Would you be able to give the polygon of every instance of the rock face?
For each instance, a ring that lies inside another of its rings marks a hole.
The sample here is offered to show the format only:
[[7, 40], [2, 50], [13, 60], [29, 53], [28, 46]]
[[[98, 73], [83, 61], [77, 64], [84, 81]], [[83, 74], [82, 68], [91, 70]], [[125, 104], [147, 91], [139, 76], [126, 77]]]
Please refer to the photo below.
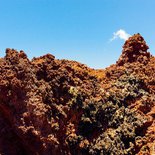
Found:
[[151, 56], [147, 51], [148, 47], [140, 34], [136, 34], [128, 39], [123, 46], [123, 51], [117, 63], [103, 70], [95, 70], [77, 62], [65, 60], [58, 60], [53, 56], [49, 54], [38, 58], [34, 58], [30, 61], [23, 51], [18, 52], [13, 49], [7, 49], [5, 58], [0, 58], [0, 154], [9, 155], [39, 155], [97, 155], [101, 154], [106, 155], [143, 155], [150, 155], [155, 153], [155, 62], [155, 57]]

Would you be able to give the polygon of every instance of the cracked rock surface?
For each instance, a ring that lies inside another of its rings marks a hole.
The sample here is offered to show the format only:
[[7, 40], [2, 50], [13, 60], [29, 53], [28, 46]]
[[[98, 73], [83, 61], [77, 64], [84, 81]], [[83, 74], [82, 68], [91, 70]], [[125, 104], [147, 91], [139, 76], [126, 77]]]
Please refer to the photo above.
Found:
[[141, 34], [135, 34], [125, 42], [122, 53], [118, 61], [114, 64], [102, 70], [98, 70], [92, 69], [83, 64], [73, 61], [56, 59], [53, 55], [49, 54], [29, 60], [23, 51], [19, 52], [13, 49], [6, 49], [6, 56], [0, 59], [0, 154], [7, 155], [136, 155], [151, 155], [155, 154], [155, 58], [147, 51], [148, 47]]

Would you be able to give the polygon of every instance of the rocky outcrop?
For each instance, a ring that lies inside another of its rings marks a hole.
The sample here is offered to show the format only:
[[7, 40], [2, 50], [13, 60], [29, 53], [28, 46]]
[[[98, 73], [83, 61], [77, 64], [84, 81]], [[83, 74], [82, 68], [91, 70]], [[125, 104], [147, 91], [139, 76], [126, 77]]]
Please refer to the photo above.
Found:
[[140, 33], [136, 34], [129, 38], [125, 43], [123, 47], [123, 49], [122, 54], [117, 62], [117, 65], [122, 65], [126, 63], [138, 62], [143, 63], [147, 63], [149, 61], [150, 57], [151, 56], [149, 52], [146, 51], [149, 49], [149, 48], [141, 35], [139, 34]]
[[140, 34], [136, 34], [128, 39], [123, 46], [123, 51], [117, 63], [103, 70], [95, 70], [77, 62], [65, 60], [57, 60], [53, 55], [49, 54], [38, 58], [34, 58], [30, 61], [23, 51], [18, 52], [13, 49], [7, 49], [5, 58], [0, 58], [0, 149], [0, 153], [6, 155], [22, 155], [24, 154], [29, 155], [33, 154], [40, 155], [64, 155], [85, 154], [99, 155], [97, 154], [114, 155], [142, 154], [149, 155], [155, 153], [155, 75], [155, 58], [147, 51], [148, 47]]

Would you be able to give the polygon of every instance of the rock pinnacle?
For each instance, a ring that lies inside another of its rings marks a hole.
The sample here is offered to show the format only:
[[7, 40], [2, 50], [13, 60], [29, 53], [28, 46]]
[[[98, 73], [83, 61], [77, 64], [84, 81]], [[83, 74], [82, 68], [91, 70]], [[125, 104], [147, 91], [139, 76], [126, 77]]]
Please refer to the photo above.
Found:
[[139, 33], [138, 33], [128, 38], [130, 39], [126, 40], [125, 45], [124, 43], [122, 53], [121, 55], [118, 61], [117, 60], [117, 65], [121, 66], [125, 64], [125, 63], [129, 63], [136, 62], [145, 63], [149, 60], [150, 56], [150, 53], [146, 51], [149, 49], [149, 48], [144, 39]]

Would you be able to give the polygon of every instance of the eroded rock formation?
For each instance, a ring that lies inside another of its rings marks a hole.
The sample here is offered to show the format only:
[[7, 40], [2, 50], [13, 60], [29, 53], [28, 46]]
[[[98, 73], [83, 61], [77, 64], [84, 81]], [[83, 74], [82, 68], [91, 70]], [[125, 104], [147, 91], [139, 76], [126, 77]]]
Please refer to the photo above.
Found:
[[155, 57], [151, 56], [147, 51], [148, 47], [140, 34], [136, 34], [129, 38], [124, 44], [122, 54], [117, 63], [103, 70], [95, 70], [77, 62], [65, 60], [58, 60], [53, 56], [49, 54], [38, 58], [34, 58], [30, 61], [23, 51], [18, 52], [13, 49], [7, 49], [5, 58], [0, 58], [0, 154], [9, 155], [15, 154], [16, 155], [69, 155], [97, 155], [101, 154], [106, 155], [143, 155], [141, 154], [150, 155], [155, 153], [155, 62]]

